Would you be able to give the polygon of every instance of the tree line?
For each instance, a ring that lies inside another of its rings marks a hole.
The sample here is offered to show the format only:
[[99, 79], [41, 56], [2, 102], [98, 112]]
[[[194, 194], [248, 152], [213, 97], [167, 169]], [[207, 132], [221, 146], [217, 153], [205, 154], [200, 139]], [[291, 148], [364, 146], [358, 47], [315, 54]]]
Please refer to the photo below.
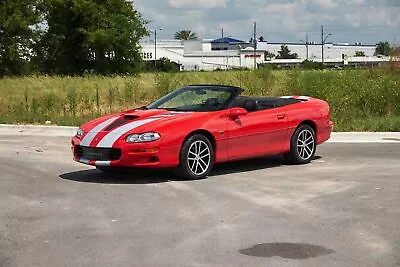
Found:
[[[150, 31], [146, 28], [147, 22], [133, 6], [131, 1], [120, 0], [0, 0], [0, 76], [9, 75], [20, 75], [36, 73], [63, 75], [78, 75], [86, 73], [111, 74], [121, 74], [134, 73], [142, 69], [150, 69], [152, 65], [141, 61], [139, 40], [149, 35]], [[283, 45], [277, 56], [268, 53], [267, 57], [286, 58], [298, 58], [297, 54], [290, 51], [287, 46]], [[182, 30], [175, 33], [174, 38], [182, 40], [195, 40], [199, 37], [190, 30]], [[377, 44], [376, 55], [388, 55], [394, 50], [387, 41]], [[168, 67], [170, 62], [165, 60], [156, 66]]]
[[74, 75], [89, 72], [104, 74], [123, 73], [131, 73], [137, 71], [141, 62], [139, 40], [150, 33], [146, 28], [146, 22], [139, 12], [135, 10], [132, 4], [123, 0], [112, 0], [106, 1], [96, 0], [3, 0], [0, 3], [0, 75], [22, 75], [36, 72], [50, 74]]

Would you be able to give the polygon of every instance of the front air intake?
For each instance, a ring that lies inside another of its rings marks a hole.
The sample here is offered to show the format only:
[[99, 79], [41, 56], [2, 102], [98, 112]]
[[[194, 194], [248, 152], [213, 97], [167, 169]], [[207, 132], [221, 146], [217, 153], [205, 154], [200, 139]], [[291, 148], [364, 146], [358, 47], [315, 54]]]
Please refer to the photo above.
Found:
[[102, 148], [90, 147], [78, 146], [77, 149], [77, 156], [82, 159], [88, 160], [105, 161], [119, 160], [121, 156], [121, 149], [115, 148]]
[[140, 117], [136, 115], [124, 115], [124, 116], [117, 120], [112, 123], [103, 130], [108, 131], [110, 131], [128, 122], [136, 119]]

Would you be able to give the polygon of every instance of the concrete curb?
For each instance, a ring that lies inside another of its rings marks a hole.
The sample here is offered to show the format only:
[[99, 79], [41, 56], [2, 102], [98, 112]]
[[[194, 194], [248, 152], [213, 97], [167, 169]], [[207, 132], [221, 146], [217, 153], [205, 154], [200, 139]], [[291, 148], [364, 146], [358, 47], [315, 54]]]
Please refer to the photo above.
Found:
[[61, 126], [33, 125], [16, 125], [0, 124], [0, 136], [8, 135], [31, 136], [42, 136], [69, 137], [73, 136], [77, 132], [78, 127]]
[[326, 142], [331, 143], [400, 143], [400, 132], [333, 132], [330, 139]]
[[[78, 127], [58, 126], [36, 125], [16, 125], [0, 124], [0, 136], [6, 136], [13, 135], [26, 136], [71, 137], [76, 133]], [[334, 132], [331, 137], [326, 143], [396, 143], [400, 144], [400, 132]]]

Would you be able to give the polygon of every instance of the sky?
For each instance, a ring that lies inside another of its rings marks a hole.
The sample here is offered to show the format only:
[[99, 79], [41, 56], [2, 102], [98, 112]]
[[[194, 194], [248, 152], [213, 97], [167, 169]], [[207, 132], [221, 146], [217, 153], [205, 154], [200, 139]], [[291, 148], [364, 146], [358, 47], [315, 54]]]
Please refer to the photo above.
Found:
[[157, 31], [157, 37], [161, 39], [172, 39], [175, 32], [179, 30], [189, 29], [196, 33], [201, 39], [212, 39], [221, 37], [221, 31], [223, 27], [225, 36], [248, 41], [252, 35], [253, 29], [253, 22], [257, 21], [257, 36], [263, 36], [266, 41], [273, 42], [300, 42], [305, 40], [307, 33], [310, 41], [321, 42], [321, 25], [324, 25], [325, 34], [333, 34], [328, 37], [327, 42], [344, 43], [362, 42], [364, 44], [375, 44], [380, 41], [388, 41], [392, 44], [400, 44], [400, 0], [268, 0], [134, 0], [134, 7], [149, 21], [148, 29], [163, 29]]

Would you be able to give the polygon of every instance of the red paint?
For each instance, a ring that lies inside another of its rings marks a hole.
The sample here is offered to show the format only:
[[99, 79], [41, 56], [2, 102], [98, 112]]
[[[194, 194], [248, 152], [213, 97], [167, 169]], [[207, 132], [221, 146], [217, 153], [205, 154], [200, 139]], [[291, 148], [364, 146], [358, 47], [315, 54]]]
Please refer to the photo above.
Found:
[[[157, 116], [157, 120], [138, 127], [123, 134], [111, 147], [122, 149], [122, 155], [120, 159], [111, 162], [111, 166], [130, 167], [178, 167], [180, 149], [185, 139], [193, 132], [200, 131], [212, 136], [215, 147], [215, 161], [218, 162], [276, 154], [288, 152], [290, 148], [290, 140], [293, 133], [298, 126], [306, 121], [315, 127], [317, 145], [329, 139], [333, 126], [329, 113], [329, 107], [326, 102], [315, 98], [310, 98], [305, 101], [281, 107], [247, 113], [240, 108], [234, 108], [212, 112], [170, 112], [162, 109], [152, 110], [133, 110], [99, 118], [80, 126], [86, 134], [97, 125], [115, 116], [121, 116], [125, 114], [141, 116], [136, 120], [141, 120], [151, 117]], [[149, 131], [157, 132], [161, 135], [160, 139], [152, 142], [128, 144], [124, 139], [129, 135], [135, 133], [143, 133]], [[82, 138], [72, 137], [74, 159], [78, 161], [77, 148], [85, 134]], [[97, 140], [91, 142], [90, 146], [96, 146], [107, 133], [101, 130], [96, 136]], [[94, 165], [94, 160], [88, 163]]]

